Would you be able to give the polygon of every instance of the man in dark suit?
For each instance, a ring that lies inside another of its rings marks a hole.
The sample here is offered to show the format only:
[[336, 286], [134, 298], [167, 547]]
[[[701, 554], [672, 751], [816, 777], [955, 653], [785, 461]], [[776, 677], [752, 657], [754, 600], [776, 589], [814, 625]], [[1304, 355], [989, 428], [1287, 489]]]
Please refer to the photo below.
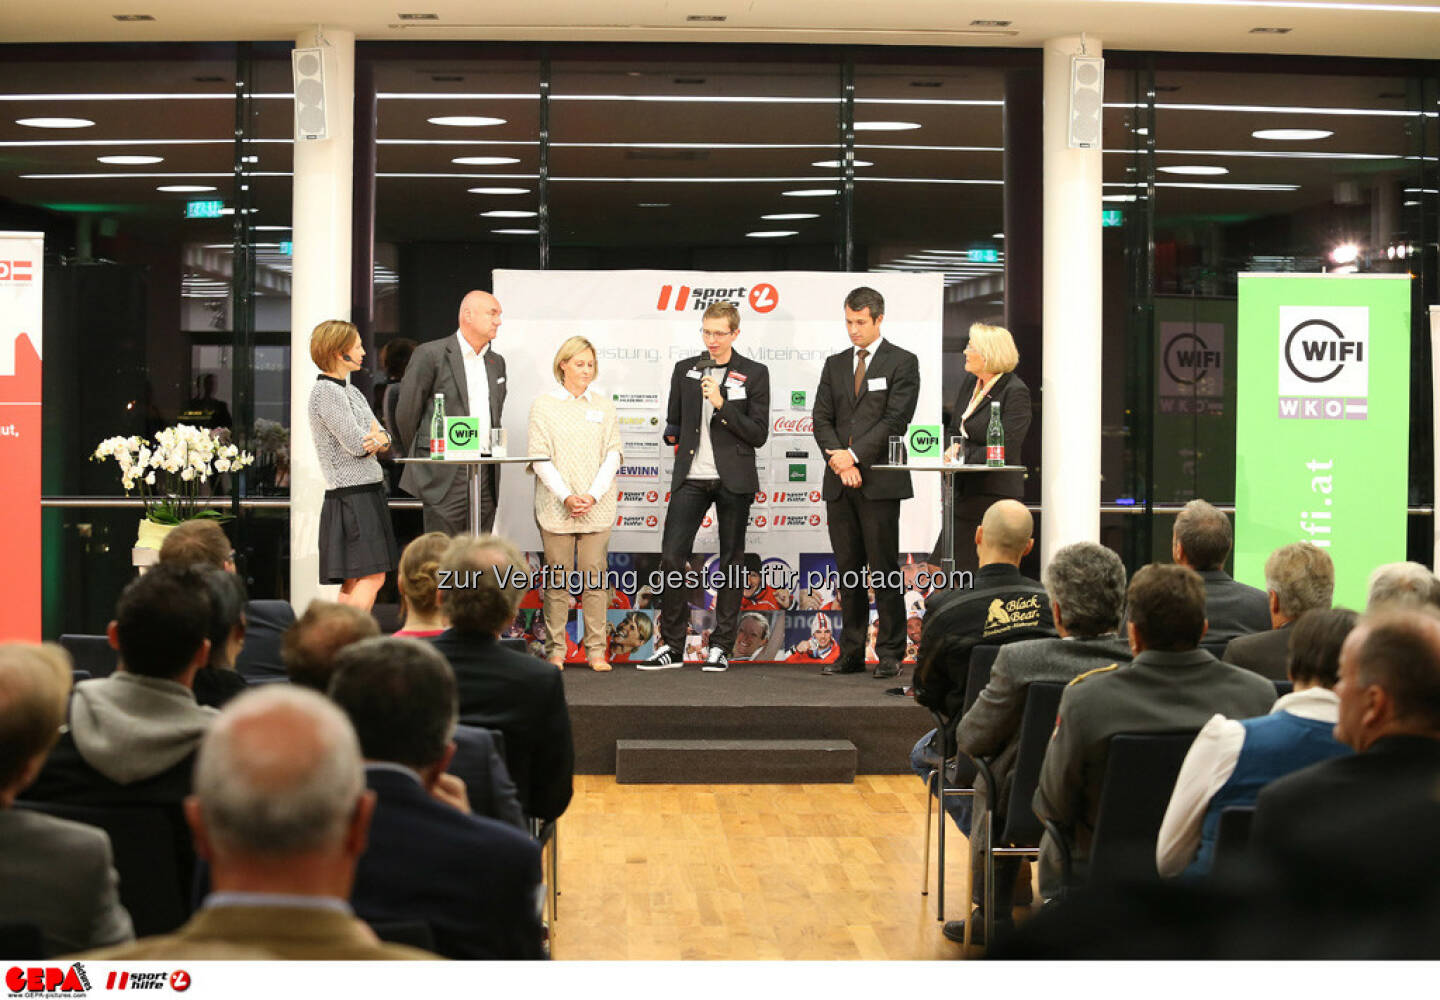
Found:
[[1203, 579], [1206, 595], [1205, 616], [1208, 623], [1205, 646], [1223, 651], [1227, 642], [1239, 635], [1270, 630], [1269, 601], [1263, 591], [1235, 580], [1222, 569], [1233, 544], [1233, 529], [1227, 516], [1208, 502], [1199, 499], [1188, 502], [1176, 518], [1172, 535], [1172, 558], [1175, 563], [1195, 570]]
[[[1215, 713], [1242, 719], [1267, 713], [1277, 696], [1272, 683], [1251, 672], [1220, 662], [1199, 646], [1205, 631], [1206, 586], [1198, 574], [1183, 566], [1151, 564], [1136, 572], [1128, 588], [1128, 640], [1135, 655], [1131, 665], [1102, 667], [1076, 677], [1065, 690], [1033, 803], [1036, 814], [1068, 832], [1077, 874], [1082, 874], [1094, 829], [1111, 736], [1120, 733], [1198, 729]], [[1058, 848], [1047, 831], [1040, 849], [1040, 886], [1042, 895], [1050, 899], [1061, 891]]]
[[[505, 360], [491, 346], [501, 324], [501, 306], [491, 293], [474, 290], [465, 295], [459, 311], [459, 324], [455, 335], [422, 344], [414, 351], [402, 381], [395, 416], [400, 441], [408, 446], [408, 457], [428, 457], [434, 395], [443, 393], [446, 416], [472, 415], [479, 418], [480, 441], [487, 447], [491, 430], [502, 428], [502, 414], [507, 389]], [[400, 486], [424, 502], [423, 523], [425, 532], [440, 531], [453, 535], [469, 530], [468, 478], [462, 468], [440, 464], [406, 463]], [[492, 530], [499, 481], [495, 465], [485, 467], [481, 481], [482, 531]]]
[[1298, 542], [1275, 549], [1265, 563], [1269, 617], [1272, 625], [1270, 630], [1237, 637], [1227, 644], [1222, 659], [1273, 680], [1285, 680], [1288, 676], [1288, 648], [1294, 622], [1303, 614], [1311, 610], [1331, 608], [1334, 587], [1334, 565], [1327, 552], [1308, 542]]
[[[1039, 680], [1067, 682], [1089, 670], [1131, 661], [1130, 647], [1119, 633], [1126, 592], [1126, 574], [1122, 561], [1113, 551], [1095, 543], [1083, 542], [1062, 547], [1052, 558], [1042, 575], [1058, 637], [1036, 638], [1004, 645], [995, 659], [987, 685], [956, 728], [956, 747], [970, 757], [988, 757], [998, 786], [995, 795], [995, 821], [1000, 829], [1005, 824], [1027, 688]], [[985, 805], [992, 792], [977, 779], [969, 836], [973, 895], [977, 909], [972, 914], [972, 943], [984, 943], [982, 905], [984, 882]], [[997, 926], [1009, 922], [1021, 863], [1016, 859], [1002, 858], [995, 861], [996, 882], [994, 895]], [[964, 921], [951, 921], [944, 926], [945, 937], [963, 942]]]
[[[725, 575], [727, 581], [717, 589], [714, 627], [703, 660], [702, 671], [725, 671], [733, 648], [742, 593], [739, 577], [744, 567], [745, 537], [751, 502], [759, 488], [755, 452], [767, 440], [769, 425], [769, 376], [767, 367], [732, 350], [739, 331], [739, 311], [732, 302], [711, 303], [702, 316], [702, 335], [707, 353], [677, 363], [672, 374], [665, 440], [677, 450], [662, 544], [661, 571], [667, 574], [683, 573], [688, 567], [696, 532], [713, 502], [720, 537], [716, 572]], [[661, 641], [649, 659], [638, 667], [645, 671], [681, 667], [690, 588], [667, 581], [661, 603], [660, 625]]]
[[527, 816], [549, 820], [561, 816], [571, 799], [574, 761], [572, 734], [561, 672], [545, 661], [501, 646], [497, 637], [513, 620], [529, 585], [528, 564], [511, 543], [495, 535], [457, 537], [440, 557], [440, 598], [452, 627], [430, 640], [454, 668], [458, 686], [460, 719], [465, 723], [503, 732], [506, 760]]
[[1258, 797], [1252, 837], [1261, 858], [1280, 879], [1285, 890], [1308, 901], [1328, 899], [1352, 918], [1357, 913], [1375, 917], [1428, 907], [1432, 915], [1438, 902], [1435, 887], [1440, 884], [1440, 854], [1433, 848], [1440, 836], [1440, 619], [1427, 610], [1384, 611], [1364, 617], [1341, 646], [1339, 683], [1334, 687], [1340, 702], [1334, 737], [1357, 751], [1353, 756], [1339, 757], [1300, 770], [1266, 786]]
[[415, 639], [369, 639], [346, 648], [338, 657], [329, 693], [353, 724], [365, 759], [366, 783], [377, 799], [367, 847], [358, 865], [351, 901], [359, 917], [373, 922], [424, 921], [434, 933], [436, 952], [455, 960], [534, 959], [543, 957], [539, 909], [541, 872], [539, 847], [527, 834], [494, 820], [471, 814], [464, 785], [445, 772], [456, 746], [453, 740], [458, 708], [455, 674], [433, 646]]
[[824, 365], [813, 408], [814, 436], [828, 458], [821, 491], [827, 503], [828, 530], [842, 584], [840, 591], [842, 623], [839, 658], [822, 669], [823, 674], [859, 673], [865, 670], [865, 641], [868, 622], [868, 594], [861, 570], [880, 575], [874, 587], [878, 619], [875, 678], [897, 677], [906, 647], [906, 617], [902, 589], [890, 583], [899, 577], [899, 513], [901, 501], [914, 495], [908, 471], [876, 471], [871, 467], [888, 463], [888, 438], [903, 435], [917, 406], [920, 379], [917, 356], [883, 339], [884, 299], [876, 290], [862, 286], [851, 291], [845, 301], [845, 321], [852, 348], [830, 356]]

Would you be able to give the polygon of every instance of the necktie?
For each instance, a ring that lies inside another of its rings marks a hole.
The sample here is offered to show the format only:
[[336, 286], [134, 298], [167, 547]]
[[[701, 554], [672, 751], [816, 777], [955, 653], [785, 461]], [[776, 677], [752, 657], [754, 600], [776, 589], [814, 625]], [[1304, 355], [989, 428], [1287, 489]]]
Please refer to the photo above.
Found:
[[860, 394], [865, 381], [866, 369], [866, 358], [868, 354], [868, 350], [862, 348], [857, 351], [858, 362], [856, 366], [854, 378], [854, 394], [857, 399]]

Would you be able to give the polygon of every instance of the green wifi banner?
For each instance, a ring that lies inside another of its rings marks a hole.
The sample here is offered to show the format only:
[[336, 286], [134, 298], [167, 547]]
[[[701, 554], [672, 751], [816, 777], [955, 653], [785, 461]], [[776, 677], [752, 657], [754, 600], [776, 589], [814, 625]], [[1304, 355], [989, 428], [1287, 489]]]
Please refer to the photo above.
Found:
[[1237, 364], [1235, 577], [1263, 588], [1263, 565], [1270, 551], [1295, 541], [1309, 541], [1327, 550], [1336, 565], [1335, 604], [1363, 610], [1368, 575], [1377, 564], [1405, 559], [1409, 429], [1410, 283], [1409, 275], [1239, 275]]

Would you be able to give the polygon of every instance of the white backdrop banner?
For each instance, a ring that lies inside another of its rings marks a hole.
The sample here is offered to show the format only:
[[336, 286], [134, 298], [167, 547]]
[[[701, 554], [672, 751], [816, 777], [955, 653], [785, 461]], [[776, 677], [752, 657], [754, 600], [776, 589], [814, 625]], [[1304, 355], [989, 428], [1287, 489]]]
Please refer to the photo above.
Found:
[[[676, 361], [701, 353], [701, 316], [709, 304], [726, 299], [738, 305], [742, 322], [734, 350], [769, 367], [771, 391], [770, 437], [759, 453], [761, 491], [752, 507], [746, 549], [763, 553], [826, 552], [830, 550], [820, 489], [825, 459], [813, 437], [811, 411], [825, 358], [850, 346], [844, 326], [843, 300], [859, 285], [872, 286], [886, 298], [882, 335], [918, 355], [922, 379], [915, 421], [939, 423], [941, 410], [940, 379], [943, 285], [940, 275], [813, 272], [552, 271], [496, 270], [493, 290], [503, 306], [503, 325], [495, 347], [506, 358], [509, 386], [504, 422], [514, 455], [526, 440], [530, 404], [555, 386], [551, 365], [558, 346], [570, 335], [586, 335], [599, 352], [596, 386], [613, 400], [620, 418], [625, 460], [619, 473], [620, 504], [610, 552], [658, 553], [674, 458], [671, 447], [662, 444], [670, 376]], [[900, 551], [929, 552], [939, 531], [939, 481], [935, 475], [915, 473], [915, 497], [901, 505]], [[541, 548], [533, 513], [534, 477], [515, 469], [502, 476], [497, 528], [529, 550]], [[694, 544], [697, 552], [714, 551], [716, 531], [709, 517]]]

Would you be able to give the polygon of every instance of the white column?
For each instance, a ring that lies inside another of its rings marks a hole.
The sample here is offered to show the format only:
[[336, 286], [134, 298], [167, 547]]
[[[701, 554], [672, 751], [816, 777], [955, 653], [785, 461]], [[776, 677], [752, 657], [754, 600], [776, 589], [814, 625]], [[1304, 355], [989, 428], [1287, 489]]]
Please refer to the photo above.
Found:
[[313, 28], [298, 35], [296, 46], [324, 48], [325, 95], [329, 138], [294, 143], [292, 239], [291, 360], [291, 438], [290, 600], [299, 613], [316, 595], [334, 599], [337, 588], [318, 585], [318, 528], [325, 484], [318, 466], [308, 418], [308, 401], [318, 372], [309, 355], [311, 330], [324, 319], [350, 319], [354, 70], [354, 32], [333, 28]]
[[1042, 464], [1042, 565], [1062, 546], [1079, 541], [1098, 541], [1101, 435], [1102, 150], [1072, 149], [1067, 146], [1072, 54], [1103, 55], [1099, 41], [1086, 35], [1083, 54], [1079, 36], [1047, 40], [1043, 52], [1043, 271]]

